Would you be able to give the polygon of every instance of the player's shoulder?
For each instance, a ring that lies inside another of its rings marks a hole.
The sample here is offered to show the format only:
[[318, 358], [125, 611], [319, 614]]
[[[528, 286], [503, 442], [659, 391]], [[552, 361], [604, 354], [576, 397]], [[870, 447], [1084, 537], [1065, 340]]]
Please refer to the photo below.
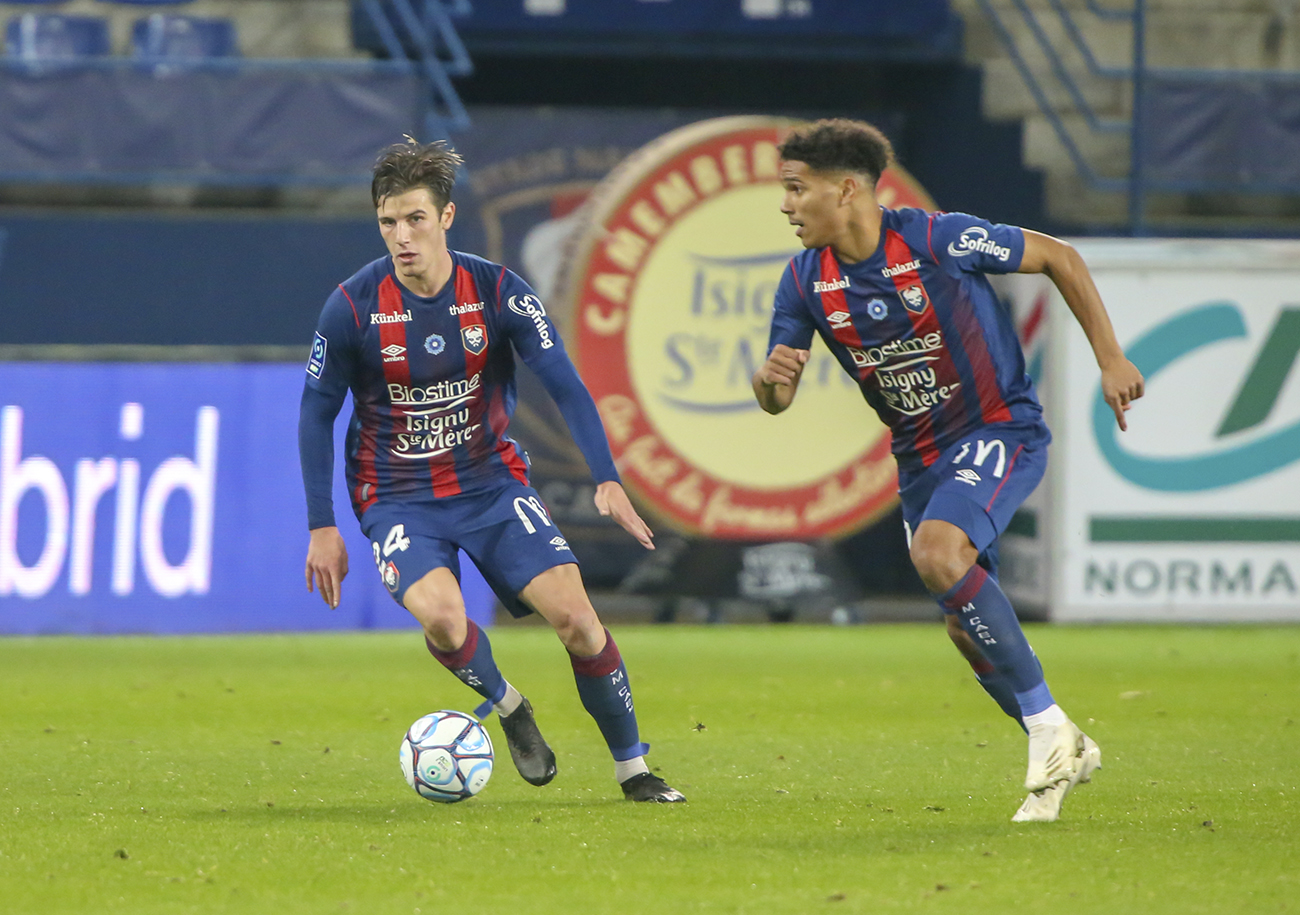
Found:
[[822, 252], [827, 249], [821, 248], [809, 248], [801, 251], [793, 256], [783, 272], [782, 284], [787, 286], [789, 279], [793, 279], [794, 283], [793, 291], [797, 292], [801, 297], [820, 276]]
[[469, 273], [479, 297], [487, 302], [494, 307], [501, 292], [503, 282], [508, 282], [516, 276], [507, 267], [475, 254], [454, 250], [449, 250], [454, 263], [458, 269], [463, 269]]
[[787, 269], [795, 275], [797, 279], [802, 279], [820, 271], [824, 248], [806, 248], [791, 258]]
[[365, 265], [350, 277], [339, 284], [335, 294], [341, 292], [357, 307], [373, 301], [377, 298], [379, 285], [390, 272], [390, 258], [385, 255]]
[[934, 218], [944, 215], [941, 211], [934, 212], [914, 207], [903, 207], [895, 209], [882, 208], [882, 222], [887, 228], [900, 229], [926, 228]]
[[501, 265], [476, 254], [454, 250], [450, 250], [453, 261], [457, 266], [468, 270], [478, 281], [480, 278], [491, 279], [494, 283], [506, 269]]

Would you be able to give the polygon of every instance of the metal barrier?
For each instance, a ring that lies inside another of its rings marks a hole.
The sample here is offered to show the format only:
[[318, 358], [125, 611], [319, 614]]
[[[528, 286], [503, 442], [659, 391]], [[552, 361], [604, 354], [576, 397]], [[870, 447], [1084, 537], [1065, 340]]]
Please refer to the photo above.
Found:
[[429, 82], [433, 101], [428, 117], [428, 128], [430, 136], [444, 136], [452, 131], [465, 130], [470, 124], [468, 113], [451, 83], [451, 77], [469, 75], [474, 68], [452, 21], [452, 15], [466, 15], [470, 9], [468, 0], [417, 0], [419, 12], [410, 0], [361, 0], [360, 5], [379, 34], [390, 59], [396, 61], [408, 60], [407, 47], [413, 47], [417, 53], [415, 64]]
[[1130, 227], [1134, 235], [1143, 234], [1145, 229], [1145, 187], [1141, 168], [1140, 105], [1142, 74], [1145, 69], [1145, 0], [1135, 0], [1131, 11], [1103, 8], [1093, 0], [1087, 0], [1088, 10], [1099, 18], [1129, 20], [1133, 23], [1133, 63], [1127, 68], [1102, 67], [1098, 62], [1089, 44], [1070, 13], [1059, 0], [1051, 0], [1051, 4], [1067, 35], [1084, 60], [1090, 73], [1101, 78], [1132, 80], [1134, 92], [1134, 116], [1128, 121], [1101, 119], [1085, 99], [1076, 81], [1025, 0], [1013, 0], [1018, 13], [1031, 32], [1037, 45], [1047, 58], [1054, 74], [1091, 130], [1099, 132], [1128, 132], [1130, 136], [1130, 165], [1127, 179], [1101, 176], [1086, 159], [1022, 53], [1016, 41], [990, 0], [979, 0], [980, 6], [1040, 110], [1051, 126], [1078, 173], [1091, 188], [1107, 191], [1126, 191], [1129, 196]]
[[[1202, 91], [1223, 107], [1231, 108], [1230, 92], [1280, 95], [1292, 108], [1300, 99], [1300, 80], [1294, 72], [1264, 69], [1154, 68], [1147, 65], [1147, 0], [1134, 0], [1129, 9], [1116, 9], [1085, 0], [1088, 13], [1101, 20], [1129, 22], [1132, 30], [1131, 62], [1126, 66], [1104, 66], [1098, 61], [1081, 27], [1062, 0], [1047, 0], [1068, 44], [1078, 52], [1090, 76], [1131, 83], [1132, 113], [1128, 120], [1101, 118], [1089, 103], [1040, 21], [1025, 0], [1010, 0], [1055, 77], [1090, 131], [1097, 133], [1127, 133], [1130, 146], [1127, 174], [1121, 177], [1103, 176], [1089, 163], [991, 0], [979, 0], [979, 5], [1040, 110], [1064, 148], [1078, 175], [1093, 189], [1127, 193], [1130, 233], [1147, 234], [1147, 197], [1153, 191], [1300, 194], [1300, 169], [1260, 168], [1259, 158], [1248, 155], [1250, 127], [1269, 127], [1283, 144], [1276, 151], [1283, 158], [1300, 145], [1300, 134], [1286, 111], [1271, 111], [1265, 104], [1240, 116], [1248, 125], [1219, 123], [1189, 141], [1200, 146], [1192, 155], [1161, 141], [1161, 133], [1176, 124], [1175, 92]], [[1226, 151], [1231, 162], [1208, 164], [1217, 153]]]

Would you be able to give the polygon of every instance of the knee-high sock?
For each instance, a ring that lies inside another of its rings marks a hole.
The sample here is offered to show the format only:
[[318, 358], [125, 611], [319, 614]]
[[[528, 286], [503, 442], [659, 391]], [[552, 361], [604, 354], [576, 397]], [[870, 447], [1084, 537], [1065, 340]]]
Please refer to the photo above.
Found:
[[570, 656], [578, 692], [584, 707], [595, 720], [615, 760], [624, 761], [644, 755], [650, 748], [640, 740], [627, 672], [613, 638], [605, 629], [606, 643], [600, 654], [590, 657]]
[[1041, 666], [1026, 639], [1010, 602], [994, 578], [978, 565], [974, 565], [956, 585], [938, 599], [946, 612], [956, 614], [961, 625], [1012, 692], [1022, 717], [1040, 712], [1055, 704], [1044, 680]]
[[486, 634], [473, 620], [469, 620], [466, 639], [460, 648], [446, 652], [439, 650], [426, 636], [426, 645], [433, 657], [450, 670], [458, 678], [492, 703], [500, 702], [507, 690], [507, 685], [493, 658], [490, 642]]
[[992, 663], [985, 659], [970, 663], [978, 683], [1006, 714], [1018, 723], [1025, 730], [1019, 704], [1016, 699], [1015, 693], [1006, 677], [999, 673]]

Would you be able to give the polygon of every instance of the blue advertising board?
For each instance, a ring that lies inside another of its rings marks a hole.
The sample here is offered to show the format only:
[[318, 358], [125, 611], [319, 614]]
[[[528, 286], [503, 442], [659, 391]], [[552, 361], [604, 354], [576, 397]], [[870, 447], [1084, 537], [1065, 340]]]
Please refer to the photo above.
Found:
[[[372, 564], [372, 549], [352, 519], [340, 472], [336, 472], [334, 503], [351, 561], [339, 609], [331, 611], [305, 586], [306, 515], [297, 455], [297, 416], [303, 368], [284, 364], [154, 364], [0, 363], [0, 633], [174, 633], [414, 627], [414, 620], [389, 596]], [[475, 620], [491, 622], [495, 599], [471, 562], [462, 556], [466, 604]], [[336, 464], [343, 455], [339, 422]]]

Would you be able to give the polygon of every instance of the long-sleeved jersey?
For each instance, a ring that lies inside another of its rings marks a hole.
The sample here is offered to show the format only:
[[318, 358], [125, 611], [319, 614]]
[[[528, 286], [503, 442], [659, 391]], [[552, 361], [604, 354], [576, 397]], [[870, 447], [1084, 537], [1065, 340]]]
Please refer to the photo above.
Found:
[[536, 372], [558, 405], [597, 482], [619, 479], [598, 414], [537, 294], [515, 273], [476, 256], [452, 251], [453, 276], [439, 293], [429, 298], [416, 295], [399, 283], [388, 256], [370, 263], [336, 289], [323, 308], [308, 364], [298, 433], [311, 529], [334, 524], [330, 480], [332, 473], [332, 424], [350, 388], [354, 407], [346, 438], [346, 477], [353, 508], [358, 518], [378, 500], [431, 500], [494, 489], [511, 479], [528, 484], [528, 463], [523, 449], [507, 434], [516, 403], [515, 352]]

